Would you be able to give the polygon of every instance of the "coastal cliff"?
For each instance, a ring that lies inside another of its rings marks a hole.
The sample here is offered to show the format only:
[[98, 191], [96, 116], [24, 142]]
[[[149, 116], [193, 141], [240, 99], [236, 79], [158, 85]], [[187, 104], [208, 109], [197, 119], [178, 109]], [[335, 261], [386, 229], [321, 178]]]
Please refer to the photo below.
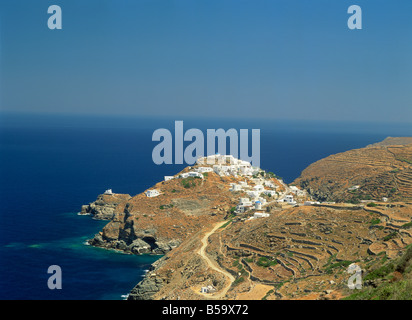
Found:
[[100, 194], [94, 202], [92, 202], [87, 205], [82, 206], [80, 214], [83, 215], [92, 215], [94, 219], [101, 220], [112, 220], [114, 217], [116, 207], [121, 203], [130, 199], [132, 197], [127, 194]]

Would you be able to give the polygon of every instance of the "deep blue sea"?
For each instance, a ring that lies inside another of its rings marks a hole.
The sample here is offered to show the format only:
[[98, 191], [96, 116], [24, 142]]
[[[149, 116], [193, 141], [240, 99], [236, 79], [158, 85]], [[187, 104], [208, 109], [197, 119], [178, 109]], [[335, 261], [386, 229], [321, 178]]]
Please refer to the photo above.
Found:
[[[132, 256], [85, 245], [85, 241], [101, 230], [107, 222], [94, 220], [87, 216], [78, 216], [81, 206], [95, 200], [96, 196], [109, 187], [116, 193], [138, 194], [170, 174], [180, 171], [185, 165], [155, 165], [152, 160], [152, 150], [157, 143], [151, 139], [154, 129], [167, 128], [173, 131], [175, 119], [128, 118], [103, 116], [27, 115], [1, 114], [0, 119], [0, 299], [122, 299], [142, 277], [149, 266], [158, 256]], [[233, 121], [226, 119], [183, 119], [185, 129], [196, 128], [202, 129], [261, 129], [261, 167], [283, 177], [287, 183], [293, 181], [307, 165], [328, 155], [364, 146], [382, 140], [388, 136], [408, 136], [412, 134], [410, 125], [392, 125], [353, 123], [317, 123], [313, 122], [256, 120]], [[49, 290], [47, 284], [48, 277], [47, 270], [50, 265], [59, 265], [62, 270], [62, 290]]]

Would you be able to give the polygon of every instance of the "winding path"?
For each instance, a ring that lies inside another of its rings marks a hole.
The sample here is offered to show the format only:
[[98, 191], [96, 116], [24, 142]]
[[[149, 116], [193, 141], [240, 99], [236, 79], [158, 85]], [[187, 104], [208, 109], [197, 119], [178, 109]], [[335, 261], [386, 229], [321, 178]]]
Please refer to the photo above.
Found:
[[221, 292], [211, 295], [212, 294], [203, 294], [206, 296], [210, 298], [216, 299], [220, 299], [224, 297], [231, 286], [233, 281], [235, 281], [235, 279], [230, 273], [216, 265], [216, 263], [209, 258], [206, 253], [206, 248], [208, 244], [208, 239], [210, 235], [211, 235], [218, 229], [228, 221], [224, 221], [216, 224], [212, 230], [205, 234], [205, 236], [201, 239], [202, 245], [201, 247], [197, 253], [204, 259], [209, 267], [214, 270], [224, 275], [230, 280], [226, 286], [221, 290]]

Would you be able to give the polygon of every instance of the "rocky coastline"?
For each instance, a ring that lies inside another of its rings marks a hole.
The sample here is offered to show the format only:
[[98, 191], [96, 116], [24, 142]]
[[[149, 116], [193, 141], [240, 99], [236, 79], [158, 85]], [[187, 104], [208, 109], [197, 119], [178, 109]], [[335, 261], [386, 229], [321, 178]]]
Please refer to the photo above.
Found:
[[132, 197], [127, 194], [110, 194], [112, 195], [100, 194], [96, 200], [86, 205], [82, 205], [80, 215], [91, 215], [94, 219], [99, 220], [111, 220], [114, 218], [115, 210], [119, 203], [126, 201]]
[[167, 256], [163, 256], [163, 257], [156, 261], [152, 264], [144, 278], [132, 289], [128, 296], [127, 300], [151, 300], [154, 295], [163, 287], [167, 280], [160, 277], [156, 275], [156, 270], [165, 264], [166, 260], [168, 259]]
[[[98, 233], [91, 239], [87, 241], [90, 245], [103, 248], [118, 250], [128, 254], [148, 254], [161, 255], [165, 254], [180, 244], [180, 239], [161, 239], [156, 236], [156, 230], [150, 229], [139, 230], [139, 233], [127, 234], [129, 233], [120, 233], [115, 237], [111, 236], [110, 230], [110, 226], [106, 226], [103, 231]], [[103, 194], [98, 196], [96, 200], [87, 205], [83, 205], [80, 214], [83, 215], [90, 215], [97, 220], [108, 220], [116, 223], [115, 213], [119, 205], [132, 198], [127, 194], [121, 194], [105, 195]], [[130, 214], [128, 211], [129, 207], [126, 203], [124, 210], [126, 218]]]
[[[91, 239], [87, 241], [89, 245], [109, 249], [117, 250], [127, 254], [134, 254], [138, 255], [147, 254], [159, 255], [159, 259], [154, 262], [149, 268], [147, 276], [133, 288], [128, 296], [128, 300], [150, 300], [154, 294], [158, 292], [164, 283], [163, 279], [155, 276], [155, 272], [156, 268], [163, 265], [167, 259], [165, 256], [161, 257], [160, 255], [164, 255], [180, 244], [180, 239], [162, 240], [156, 238], [154, 230], [142, 230], [139, 237], [132, 237], [124, 235], [116, 239], [105, 236], [104, 232], [99, 232]], [[125, 194], [105, 195], [101, 193], [96, 200], [86, 205], [82, 205], [80, 215], [90, 215], [97, 220], [106, 220], [113, 221], [117, 207], [121, 203], [130, 199], [131, 195]], [[126, 204], [124, 212], [130, 207]]]

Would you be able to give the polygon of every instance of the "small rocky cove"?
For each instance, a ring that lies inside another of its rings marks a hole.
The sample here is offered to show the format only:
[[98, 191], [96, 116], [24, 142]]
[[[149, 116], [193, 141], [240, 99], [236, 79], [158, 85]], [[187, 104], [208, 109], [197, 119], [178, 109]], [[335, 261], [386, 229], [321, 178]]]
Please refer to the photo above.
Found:
[[[127, 254], [148, 254], [159, 255], [159, 259], [150, 266], [149, 273], [157, 268], [156, 267], [161, 266], [167, 258], [160, 256], [165, 254], [179, 245], [181, 241], [179, 239], [163, 240], [156, 239], [154, 228], [140, 231], [139, 235], [132, 236], [127, 233], [119, 234], [119, 238], [114, 238], [106, 237], [103, 231], [98, 233], [91, 239], [87, 242], [93, 246], [109, 249], [119, 250]], [[128, 201], [131, 197], [128, 195], [117, 194], [116, 197], [108, 196], [103, 194], [98, 196], [96, 200], [87, 205], [83, 205], [80, 214], [85, 215], [90, 215], [97, 220], [106, 220], [113, 221], [115, 218], [115, 211], [118, 205], [123, 201]], [[134, 287], [128, 296], [128, 300], [149, 300], [163, 285], [163, 279], [150, 276], [145, 278]], [[130, 206], [127, 203], [124, 211], [127, 212]]]

